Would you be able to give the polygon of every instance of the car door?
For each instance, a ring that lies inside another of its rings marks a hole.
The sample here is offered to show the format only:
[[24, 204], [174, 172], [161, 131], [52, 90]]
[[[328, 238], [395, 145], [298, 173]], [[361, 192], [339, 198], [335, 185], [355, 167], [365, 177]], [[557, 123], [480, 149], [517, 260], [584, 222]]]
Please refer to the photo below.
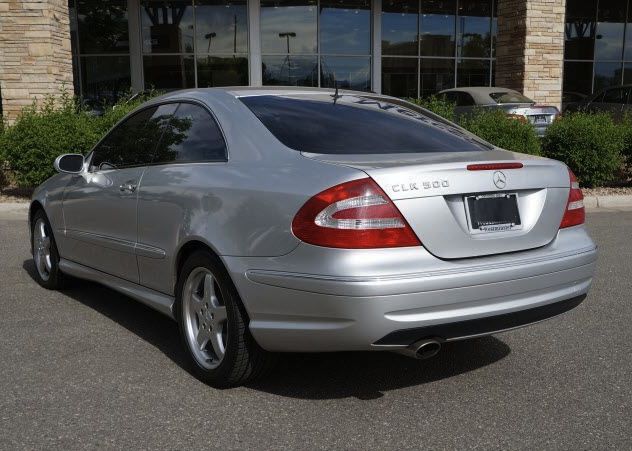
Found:
[[63, 205], [65, 221], [65, 248], [66, 258], [84, 265], [133, 282], [139, 281], [135, 250], [137, 239], [137, 198], [143, 172], [154, 156], [154, 151], [160, 136], [160, 118], [177, 107], [172, 104], [146, 108], [134, 114], [115, 127], [93, 150], [88, 171], [74, 177], [65, 190]]
[[175, 259], [182, 236], [203, 235], [205, 230], [211, 223], [209, 215], [222, 213], [220, 209], [221, 201], [214, 189], [218, 181], [230, 176], [226, 171], [227, 155], [227, 146], [219, 124], [206, 107], [196, 103], [181, 103], [171, 121], [163, 123], [162, 137], [155, 153], [154, 164], [146, 169], [139, 192], [138, 221], [138, 240], [137, 253], [141, 285], [169, 294], [173, 294]]

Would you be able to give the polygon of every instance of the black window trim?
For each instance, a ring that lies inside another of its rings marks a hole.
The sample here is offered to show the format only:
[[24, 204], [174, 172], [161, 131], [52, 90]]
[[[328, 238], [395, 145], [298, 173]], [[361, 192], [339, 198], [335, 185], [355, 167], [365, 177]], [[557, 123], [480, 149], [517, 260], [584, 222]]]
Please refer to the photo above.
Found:
[[178, 99], [168, 99], [153, 102], [143, 105], [127, 114], [116, 123], [93, 147], [88, 153], [88, 168], [91, 168], [92, 159], [96, 153], [95, 149], [115, 130], [125, 121], [133, 116], [142, 112], [150, 108], [159, 107], [164, 105], [177, 104], [174, 115], [179, 108], [179, 104], [192, 104], [203, 108], [211, 117], [215, 122], [220, 132], [225, 145], [226, 151], [225, 159], [221, 160], [180, 161], [163, 162], [138, 165], [131, 165], [118, 168], [100, 169], [89, 169], [89, 173], [112, 171], [134, 168], [170, 165], [197, 164], [225, 164], [229, 162], [230, 158], [230, 149], [226, 135], [220, 122], [217, 117], [205, 103], [193, 98], [182, 98]]

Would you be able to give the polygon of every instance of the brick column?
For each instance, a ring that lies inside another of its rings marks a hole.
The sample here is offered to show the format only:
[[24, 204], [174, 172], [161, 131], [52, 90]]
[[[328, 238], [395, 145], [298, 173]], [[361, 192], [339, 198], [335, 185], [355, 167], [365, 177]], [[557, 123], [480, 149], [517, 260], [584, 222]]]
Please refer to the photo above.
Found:
[[23, 107], [50, 95], [58, 94], [63, 85], [72, 93], [73, 89], [73, 79], [69, 21], [68, 0], [0, 0], [0, 90], [4, 117], [10, 121], [16, 117]]
[[496, 86], [516, 89], [539, 103], [561, 106], [564, 41], [565, 0], [498, 0], [498, 33], [496, 51]]

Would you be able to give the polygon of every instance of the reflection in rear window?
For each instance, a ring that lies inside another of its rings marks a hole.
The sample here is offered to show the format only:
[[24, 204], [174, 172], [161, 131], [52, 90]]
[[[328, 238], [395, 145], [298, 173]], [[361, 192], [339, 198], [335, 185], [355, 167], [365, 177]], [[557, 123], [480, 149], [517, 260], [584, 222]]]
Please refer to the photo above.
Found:
[[262, 96], [241, 97], [240, 99], [283, 144], [295, 150], [312, 153], [329, 154], [379, 154], [402, 153], [456, 152], [488, 150], [487, 146], [446, 122], [436, 120], [420, 112], [380, 100], [351, 96], [344, 96], [335, 102], [330, 95], [295, 97], [288, 97], [266, 95]]

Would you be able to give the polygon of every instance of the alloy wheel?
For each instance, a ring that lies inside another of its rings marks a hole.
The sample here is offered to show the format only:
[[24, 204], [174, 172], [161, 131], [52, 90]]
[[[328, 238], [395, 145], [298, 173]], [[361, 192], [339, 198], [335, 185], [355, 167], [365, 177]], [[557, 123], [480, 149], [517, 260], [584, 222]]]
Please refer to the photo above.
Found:
[[52, 269], [51, 244], [51, 237], [45, 221], [41, 218], [36, 221], [33, 232], [33, 251], [35, 264], [40, 277], [45, 281], [48, 281], [50, 277]]
[[210, 270], [202, 266], [193, 270], [189, 275], [184, 286], [182, 306], [183, 310], [186, 339], [195, 359], [199, 365], [206, 369], [212, 369], [217, 368], [223, 359], [226, 351], [227, 337], [227, 313], [220, 287], [216, 279]]

